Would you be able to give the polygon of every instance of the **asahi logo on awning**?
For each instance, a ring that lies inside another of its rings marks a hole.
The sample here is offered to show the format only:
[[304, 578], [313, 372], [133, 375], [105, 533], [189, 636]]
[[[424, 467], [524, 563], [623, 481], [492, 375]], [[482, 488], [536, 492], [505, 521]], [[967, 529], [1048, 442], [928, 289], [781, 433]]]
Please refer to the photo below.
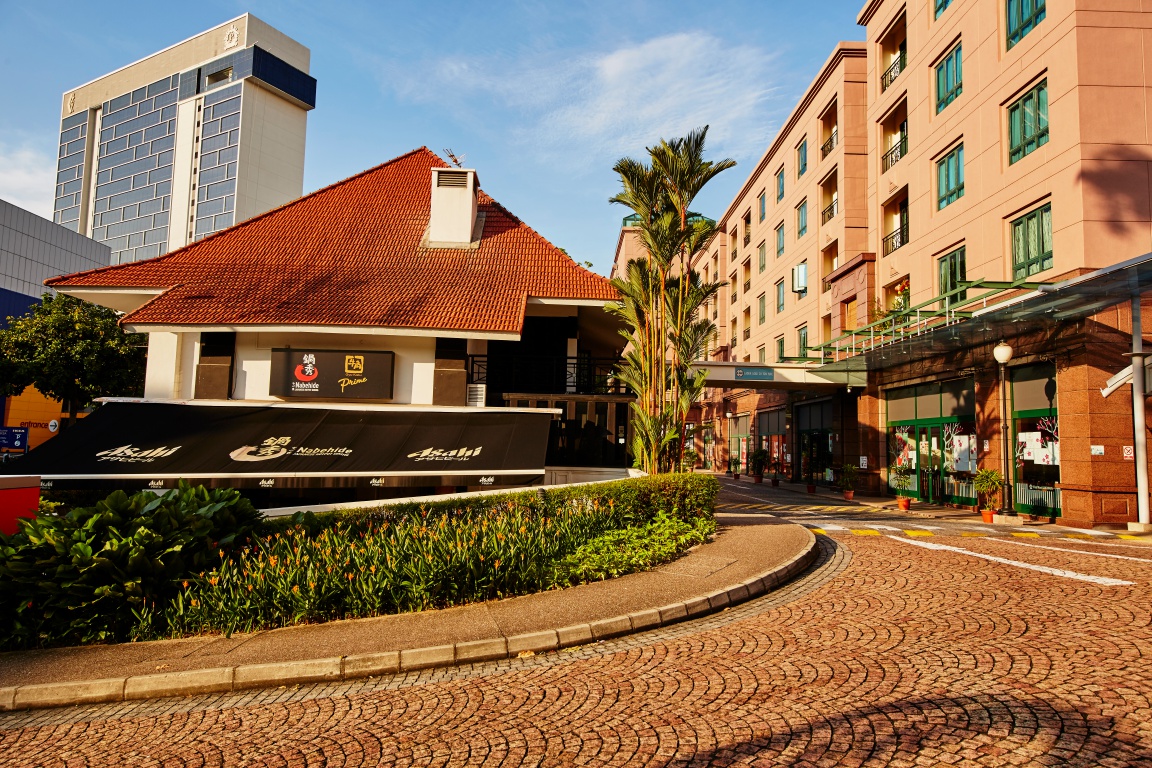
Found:
[[461, 448], [453, 450], [449, 450], [429, 447], [423, 450], [408, 454], [407, 458], [413, 459], [417, 461], [467, 461], [481, 453], [482, 446], [473, 449], [467, 448]]
[[96, 454], [99, 461], [109, 461], [127, 463], [146, 463], [170, 456], [177, 452], [182, 446], [171, 447], [163, 446], [157, 448], [145, 449], [136, 448], [130, 444], [124, 446], [99, 452]]
[[288, 456], [308, 458], [313, 457], [331, 457], [346, 458], [352, 454], [352, 449], [345, 447], [336, 447], [316, 448], [304, 446], [290, 446], [292, 437], [273, 437], [265, 439], [259, 446], [244, 445], [230, 452], [229, 456], [235, 461], [250, 462], [263, 461]]

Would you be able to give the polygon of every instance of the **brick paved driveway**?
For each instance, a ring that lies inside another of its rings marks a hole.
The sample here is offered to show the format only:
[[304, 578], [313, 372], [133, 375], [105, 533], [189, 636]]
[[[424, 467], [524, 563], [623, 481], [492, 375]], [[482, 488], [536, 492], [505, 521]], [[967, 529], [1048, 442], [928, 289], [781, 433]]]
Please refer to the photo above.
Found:
[[688, 764], [824, 766], [991, 765], [1152, 766], [1152, 546], [1108, 537], [980, 535], [979, 526], [929, 521], [929, 528], [869, 511], [805, 510], [802, 503], [748, 505], [745, 496], [725, 495], [743, 513], [793, 516], [820, 530], [821, 560], [808, 574], [782, 591], [709, 618], [611, 642], [529, 658], [357, 683], [0, 715], [0, 764], [8, 766], [59, 765], [342, 765], [499, 763], [509, 765]]

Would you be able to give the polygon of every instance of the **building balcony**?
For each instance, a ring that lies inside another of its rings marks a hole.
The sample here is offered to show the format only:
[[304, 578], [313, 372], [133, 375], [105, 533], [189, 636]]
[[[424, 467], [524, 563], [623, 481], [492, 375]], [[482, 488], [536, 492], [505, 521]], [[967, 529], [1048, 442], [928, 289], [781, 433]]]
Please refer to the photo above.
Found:
[[718, 311], [717, 309], [713, 309], [712, 314], [712, 319], [717, 321], [718, 317]]
[[731, 303], [734, 307], [738, 300], [738, 295], [737, 291], [733, 290], [731, 294]]
[[486, 384], [489, 392], [547, 394], [628, 394], [627, 388], [615, 375], [619, 360], [608, 358], [535, 356], [474, 355], [468, 357], [468, 384]]
[[729, 348], [734, 355], [735, 348], [738, 340], [736, 336], [732, 336], [730, 340], [730, 344]]
[[907, 244], [909, 239], [908, 225], [905, 224], [883, 238], [883, 255], [886, 256]]
[[833, 200], [831, 204], [824, 209], [821, 214], [822, 224], [826, 224], [836, 216], [838, 212], [838, 200]]
[[751, 280], [749, 279], [744, 281], [743, 286], [743, 292], [746, 293], [751, 290]]
[[743, 244], [746, 246], [750, 244], [751, 238], [751, 233], [748, 231], [746, 231], [743, 237]]
[[882, 164], [882, 168], [885, 173], [889, 170], [907, 154], [908, 150], [908, 138], [906, 134], [901, 136], [898, 142], [889, 150], [883, 155]]
[[745, 328], [743, 331], [743, 339], [746, 340], [750, 339], [751, 332], [751, 328]]
[[821, 159], [826, 158], [831, 153], [838, 143], [838, 129], [834, 126], [829, 137], [821, 146]]
[[731, 261], [736, 261], [738, 254], [738, 249], [734, 247], [731, 252]]
[[891, 65], [883, 74], [881, 80], [882, 91], [887, 90], [906, 67], [907, 63], [907, 55], [905, 51], [901, 51], [895, 58]]

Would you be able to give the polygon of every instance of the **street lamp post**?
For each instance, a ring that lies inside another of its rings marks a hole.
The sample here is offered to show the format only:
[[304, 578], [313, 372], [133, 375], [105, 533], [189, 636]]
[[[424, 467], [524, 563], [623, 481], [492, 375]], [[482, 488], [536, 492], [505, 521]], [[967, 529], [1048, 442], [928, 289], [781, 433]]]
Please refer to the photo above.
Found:
[[1012, 508], [1010, 501], [1011, 490], [1010, 481], [1009, 437], [1010, 421], [1007, 411], [1007, 364], [1013, 357], [1013, 348], [1002, 340], [993, 350], [993, 356], [999, 365], [1000, 411], [1000, 417], [1002, 437], [1002, 490], [1000, 515], [1007, 515]]

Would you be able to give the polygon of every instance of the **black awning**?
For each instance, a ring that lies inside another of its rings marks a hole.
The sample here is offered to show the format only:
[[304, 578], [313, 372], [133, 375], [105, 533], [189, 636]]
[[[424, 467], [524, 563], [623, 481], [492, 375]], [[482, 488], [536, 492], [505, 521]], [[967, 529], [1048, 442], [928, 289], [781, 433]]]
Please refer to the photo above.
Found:
[[42, 487], [58, 489], [135, 487], [170, 488], [181, 478], [212, 487], [261, 488], [461, 486], [494, 486], [527, 485], [542, 481], [551, 413], [516, 410], [484, 410], [362, 409], [282, 406], [208, 405], [146, 402], [107, 402], [84, 419], [20, 459], [3, 466], [1, 474], [41, 475]]

